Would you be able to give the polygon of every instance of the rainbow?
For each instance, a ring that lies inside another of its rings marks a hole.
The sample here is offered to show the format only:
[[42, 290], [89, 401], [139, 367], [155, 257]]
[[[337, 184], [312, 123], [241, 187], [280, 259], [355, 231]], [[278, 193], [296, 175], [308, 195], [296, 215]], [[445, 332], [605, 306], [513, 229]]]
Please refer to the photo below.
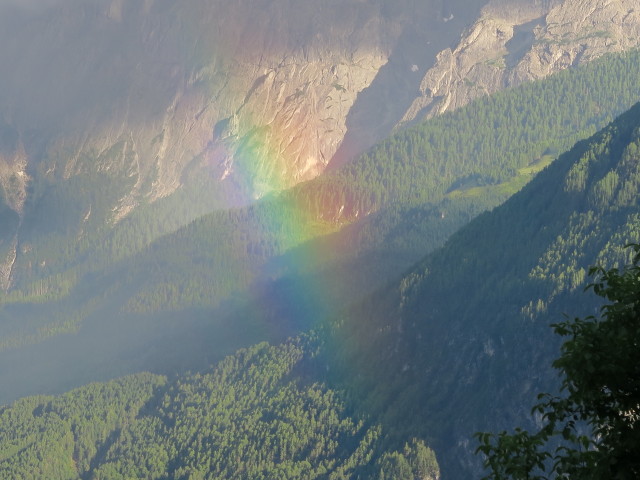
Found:
[[[245, 275], [240, 270], [250, 262], [263, 263], [246, 291], [247, 300], [242, 314], [252, 318], [266, 329], [270, 337], [278, 337], [309, 328], [315, 319], [321, 318], [331, 304], [331, 292], [343, 288], [339, 279], [328, 280], [321, 275], [314, 275], [315, 269], [323, 267], [328, 259], [335, 258], [336, 249], [346, 249], [346, 244], [337, 245], [331, 236], [348, 223], [335, 221], [335, 212], [318, 212], [300, 192], [300, 188], [291, 186], [291, 168], [294, 158], [286, 158], [288, 141], [294, 128], [286, 122], [304, 121], [299, 114], [285, 120], [261, 111], [251, 112], [250, 108], [264, 108], [246, 100], [227, 98], [220, 99], [220, 78], [213, 69], [233, 70], [234, 58], [250, 59], [255, 51], [274, 51], [273, 58], [278, 58], [279, 40], [266, 47], [261, 44], [261, 32], [237, 32], [226, 37], [218, 32], [228, 31], [228, 26], [220, 25], [220, 19], [213, 16], [210, 4], [198, 8], [181, 10], [184, 22], [194, 22], [199, 27], [188, 30], [194, 33], [210, 31], [202, 37], [185, 39], [183, 44], [190, 49], [184, 64], [196, 71], [203, 65], [211, 66], [198, 88], [203, 92], [203, 100], [214, 99], [225, 106], [219, 109], [226, 118], [216, 118], [217, 124], [210, 127], [213, 134], [205, 158], [211, 177], [221, 182], [230, 196], [227, 205], [243, 207], [243, 227], [251, 230], [264, 239], [265, 244], [234, 245], [233, 257], [239, 259], [237, 276]], [[326, 210], [340, 209], [340, 205], [325, 205]], [[264, 117], [276, 119], [265, 126]], [[236, 18], [230, 23], [247, 23]], [[260, 65], [262, 60], [256, 57], [255, 64]], [[200, 28], [208, 23], [209, 29]]]
[[252, 229], [278, 244], [274, 255], [266, 261], [262, 272], [249, 288], [249, 316], [268, 329], [268, 337], [278, 339], [313, 326], [313, 319], [318, 319], [327, 308], [327, 294], [329, 287], [321, 276], [305, 274], [310, 269], [322, 266], [325, 260], [331, 257], [331, 242], [316, 240], [340, 230], [341, 224], [319, 220], [317, 211], [312, 211], [303, 196], [295, 194], [289, 187], [286, 171], [277, 169], [283, 164], [283, 158], [278, 158], [273, 143], [277, 142], [278, 134], [269, 127], [254, 126], [249, 128], [237, 143], [228, 142], [226, 155], [231, 159], [229, 171], [225, 171], [225, 181], [232, 181], [236, 187], [242, 189], [244, 198], [255, 201], [250, 208], [256, 216], [249, 215], [247, 220], [253, 224]]

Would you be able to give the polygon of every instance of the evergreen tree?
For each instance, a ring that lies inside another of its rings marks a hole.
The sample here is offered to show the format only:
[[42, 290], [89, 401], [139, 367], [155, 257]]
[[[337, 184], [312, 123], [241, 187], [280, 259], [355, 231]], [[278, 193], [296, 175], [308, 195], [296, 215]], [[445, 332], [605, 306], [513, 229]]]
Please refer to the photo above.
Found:
[[514, 434], [501, 433], [497, 435], [486, 433], [477, 434], [481, 443], [478, 450], [486, 455], [485, 465], [490, 471], [485, 479], [542, 479], [553, 478], [598, 479], [629, 479], [640, 478], [640, 342], [640, 245], [634, 245], [635, 255], [633, 263], [622, 270], [593, 267], [590, 274], [597, 274], [597, 280], [588, 287], [609, 302], [602, 307], [600, 318], [592, 317], [571, 319], [553, 326], [556, 333], [569, 339], [562, 345], [562, 354], [552, 365], [563, 373], [562, 396], [541, 394], [533, 412], [542, 416], [543, 427], [533, 434], [518, 428]]

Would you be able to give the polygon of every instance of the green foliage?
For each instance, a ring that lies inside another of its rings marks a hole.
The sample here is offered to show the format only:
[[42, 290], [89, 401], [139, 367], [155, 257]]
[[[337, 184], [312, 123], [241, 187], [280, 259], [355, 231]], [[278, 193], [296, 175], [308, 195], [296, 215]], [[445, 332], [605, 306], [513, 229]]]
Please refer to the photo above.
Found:
[[[339, 171], [326, 174], [285, 194], [296, 198], [295, 202], [328, 221], [351, 223], [336, 234], [321, 238], [275, 260], [305, 278], [326, 277], [325, 284], [334, 285], [339, 277], [349, 289], [337, 287], [331, 303], [342, 306], [352, 299], [352, 285], [356, 285], [357, 293], [366, 293], [381, 287], [444, 243], [449, 236], [476, 216], [499, 205], [533, 179], [534, 175], [550, 165], [558, 154], [602, 127], [616, 114], [611, 110], [622, 111], [638, 100], [637, 91], [629, 88], [630, 82], [637, 82], [639, 51], [620, 55], [612, 55], [580, 68], [478, 100], [466, 107], [399, 132], [374, 147], [364, 155]], [[591, 195], [593, 204], [607, 204], [608, 192], [618, 188], [610, 177]], [[560, 279], [562, 283], [578, 285], [586, 272], [577, 268]], [[612, 71], [631, 76], [625, 83], [612, 79]], [[322, 259], [314, 263], [304, 259], [317, 257], [304, 252], [323, 251]], [[573, 179], [579, 189], [587, 185], [586, 177]], [[630, 184], [626, 190], [629, 199], [634, 198], [633, 188]], [[350, 296], [347, 302], [339, 296], [341, 292]]]
[[81, 388], [59, 397], [32, 397], [23, 399], [0, 411], [0, 475], [4, 478], [76, 479], [80, 478], [121, 479], [214, 478], [237, 479], [346, 479], [391, 478], [380, 473], [399, 459], [407, 465], [412, 479], [437, 480], [439, 468], [433, 452], [421, 440], [413, 440], [400, 452], [386, 452], [381, 427], [350, 414], [340, 393], [317, 381], [315, 358], [319, 347], [318, 338], [310, 335], [274, 347], [263, 343], [238, 352], [207, 372], [182, 376], [169, 383], [163, 378], [145, 374]]
[[472, 188], [511, 182], [550, 153], [564, 151], [580, 140], [594, 133], [614, 117], [638, 101], [637, 89], [630, 84], [638, 82], [640, 52], [634, 51], [619, 55], [611, 55], [578, 69], [565, 71], [546, 79], [480, 99], [465, 107], [397, 133], [339, 171], [314, 183], [322, 192], [313, 199], [323, 198], [326, 205], [341, 204], [334, 200], [338, 191], [347, 202], [345, 210], [365, 212], [393, 202], [415, 205], [427, 202], [440, 202], [444, 195], [459, 194]]
[[553, 325], [556, 334], [568, 338], [561, 347], [561, 355], [552, 365], [562, 373], [562, 396], [540, 395], [541, 402], [534, 407], [533, 413], [540, 416], [543, 426], [533, 434], [518, 428], [514, 434], [502, 433], [495, 435], [486, 433], [476, 434], [481, 443], [477, 450], [486, 456], [485, 465], [490, 471], [485, 479], [542, 479], [551, 478], [598, 479], [632, 479], [640, 476], [640, 376], [640, 245], [634, 245], [635, 255], [633, 263], [620, 270], [595, 267], [590, 270], [590, 275], [596, 275], [596, 281], [588, 287], [608, 302], [602, 307], [600, 317], [575, 318]]
[[[431, 455], [414, 442], [403, 448], [407, 438], [436, 438], [449, 466], [466, 461], [459, 448], [474, 430], [517, 417], [531, 377], [536, 385], [553, 383], [541, 362], [556, 345], [544, 334], [547, 316], [573, 301], [592, 259], [602, 257], [609, 265], [621, 260], [619, 246], [639, 234], [638, 106], [611, 126], [551, 164], [508, 204], [482, 216], [452, 237], [445, 247], [411, 270], [394, 289], [387, 289], [350, 310], [347, 319], [335, 326], [335, 344], [322, 349], [331, 374], [356, 399], [366, 396], [361, 408], [379, 414], [380, 425], [352, 412], [341, 394], [316, 378], [298, 377], [312, 353], [295, 341], [275, 348], [261, 344], [227, 359], [211, 372], [187, 376], [142, 396], [146, 407], [135, 406], [133, 420], [121, 411], [122, 425], [103, 409], [108, 424], [97, 433], [76, 426], [75, 414], [50, 416], [40, 424], [38, 406], [4, 409], [22, 417], [21, 423], [35, 427], [23, 435], [10, 425], [0, 428], [18, 435], [4, 446], [1, 466], [12, 479], [36, 470], [44, 457], [48, 478], [72, 478], [92, 472], [103, 478], [241, 477], [262, 478], [378, 478], [437, 474]], [[25, 243], [16, 267], [18, 288], [3, 297], [3, 324], [15, 342], [2, 345], [7, 349], [54, 334], [75, 329], [86, 318], [114, 323], [128, 337], [132, 316], [181, 309], [186, 305], [217, 306], [261, 277], [289, 269], [285, 252], [304, 254], [304, 242], [350, 224], [334, 245], [352, 245], [346, 252], [332, 245], [301, 273], [315, 277], [318, 265], [347, 258], [352, 272], [364, 271], [369, 277], [355, 293], [333, 279], [332, 289], [352, 297], [389, 278], [389, 264], [405, 265], [446, 239], [458, 226], [501, 201], [549, 156], [591, 132], [637, 97], [638, 53], [633, 52], [477, 102], [467, 108], [401, 132], [344, 169], [248, 207], [205, 215], [184, 227], [168, 220], [181, 203], [147, 206], [115, 226], [105, 224], [119, 195], [116, 175], [37, 184], [25, 220]], [[232, 321], [252, 326], [253, 316], [234, 313]], [[75, 200], [91, 197], [91, 215]], [[79, 303], [84, 307], [77, 319], [68, 315]], [[47, 432], [39, 443], [32, 438], [35, 431]], [[311, 314], [302, 307], [296, 311], [304, 319]], [[94, 408], [86, 398], [81, 411]], [[167, 353], [182, 348], [176, 340]], [[92, 221], [103, 230], [87, 228]]]
[[406, 443], [402, 452], [397, 452], [385, 453], [378, 461], [378, 465], [379, 471], [377, 480], [436, 480], [440, 478], [440, 471], [433, 451], [426, 447], [422, 441], [412, 439], [410, 443]]
[[[188, 211], [193, 199], [176, 196], [142, 207], [115, 225], [110, 222], [112, 210], [131, 185], [118, 185], [122, 172], [93, 174], [85, 168], [95, 159], [82, 159], [84, 176], [61, 178], [38, 177], [26, 209], [20, 252], [14, 270], [15, 288], [2, 297], [3, 349], [15, 348], [63, 332], [74, 332], [89, 318], [93, 325], [112, 323], [127, 340], [135, 329], [162, 330], [152, 321], [169, 311], [177, 332], [188, 322], [188, 306], [234, 309], [237, 295], [264, 278], [300, 286], [299, 278], [324, 279], [334, 295], [321, 309], [298, 307], [292, 317], [302, 326], [313, 315], [323, 315], [381, 284], [445, 240], [449, 235], [476, 215], [497, 205], [530, 179], [530, 174], [558, 153], [604, 124], [610, 117], [637, 100], [640, 53], [631, 52], [488, 98], [397, 134], [341, 170], [243, 208], [211, 213]], [[367, 405], [381, 414], [395, 449], [409, 438], [433, 435], [454, 442], [448, 419], [459, 418], [458, 439], [484, 426], [479, 412], [492, 411], [527, 393], [516, 380], [503, 388], [500, 378], [515, 379], [532, 369], [532, 355], [514, 355], [505, 348], [526, 336], [523, 352], [543, 354], [554, 346], [541, 333], [545, 315], [582, 285], [588, 261], [601, 255], [610, 263], [619, 260], [617, 247], [638, 232], [638, 139], [628, 118], [547, 167], [513, 203], [455, 235], [443, 250], [410, 272], [399, 287], [354, 310], [353, 319], [337, 336], [361, 348], [334, 355], [344, 369], [358, 369], [350, 388], [370, 392]], [[125, 466], [103, 465], [115, 476], [144, 467], [152, 474], [169, 469], [173, 458], [183, 459], [174, 446], [149, 442], [145, 448], [158, 449], [158, 462], [146, 468], [136, 457]], [[228, 316], [245, 342], [264, 337], [249, 306]], [[170, 428], [153, 415], [117, 441], [126, 444], [126, 436]], [[319, 244], [328, 247], [302, 268], [296, 264]], [[230, 348], [218, 329], [210, 351]], [[327, 267], [344, 261], [345, 284]], [[340, 229], [340, 233], [305, 249], [305, 242]], [[308, 471], [291, 455], [292, 471]], [[366, 458], [369, 451], [364, 446], [349, 458]], [[415, 407], [417, 422], [407, 420], [406, 411]], [[122, 145], [105, 153], [104, 162], [117, 150], [128, 151]], [[194, 221], [183, 227], [177, 212]], [[525, 245], [528, 251], [516, 254], [513, 245]], [[171, 351], [188, 348], [170, 341]], [[194, 477], [202, 466], [193, 461]], [[568, 170], [581, 161], [573, 175]]]
[[103, 384], [92, 384], [59, 397], [32, 397], [19, 400], [11, 406], [0, 409], [0, 477], [15, 479], [75, 479], [90, 472], [92, 460], [116, 432], [132, 422], [154, 390], [164, 383], [164, 379], [146, 373]]

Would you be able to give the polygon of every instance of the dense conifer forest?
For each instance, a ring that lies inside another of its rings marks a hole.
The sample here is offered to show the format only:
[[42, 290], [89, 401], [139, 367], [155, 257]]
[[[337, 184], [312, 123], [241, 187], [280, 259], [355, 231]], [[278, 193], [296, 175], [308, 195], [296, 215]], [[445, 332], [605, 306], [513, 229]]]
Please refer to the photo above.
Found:
[[341, 395], [316, 379], [314, 360], [318, 347], [316, 339], [306, 336], [275, 347], [261, 344], [240, 351], [206, 372], [182, 376], [173, 380], [151, 374], [140, 374], [102, 384], [91, 384], [58, 397], [32, 397], [24, 399], [0, 410], [0, 475], [4, 478], [20, 479], [41, 478], [52, 479], [205, 479], [326, 479], [375, 478], [379, 480], [413, 478], [435, 479], [439, 477], [439, 468], [433, 452], [421, 441], [412, 439], [399, 451], [383, 451], [384, 432], [379, 425], [353, 415]]

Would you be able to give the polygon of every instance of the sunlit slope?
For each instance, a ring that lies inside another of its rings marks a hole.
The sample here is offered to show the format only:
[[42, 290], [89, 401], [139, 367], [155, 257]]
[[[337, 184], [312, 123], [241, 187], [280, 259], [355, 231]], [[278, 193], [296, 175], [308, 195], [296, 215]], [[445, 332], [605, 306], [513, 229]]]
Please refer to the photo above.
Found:
[[549, 365], [558, 354], [558, 342], [548, 325], [561, 320], [564, 314], [582, 316], [595, 313], [598, 300], [584, 291], [589, 265], [609, 266], [628, 263], [630, 254], [622, 246], [640, 239], [640, 105], [635, 106], [591, 138], [578, 143], [503, 205], [480, 216], [450, 237], [446, 244], [409, 271], [393, 288], [382, 290], [343, 316], [333, 338], [337, 344], [329, 356], [343, 369], [345, 385], [350, 385], [367, 412], [378, 411], [385, 424], [394, 425], [400, 438], [420, 432], [431, 437], [444, 470], [454, 478], [467, 475], [475, 467], [473, 433], [480, 430], [497, 430], [532, 420], [528, 413], [539, 391], [554, 390], [557, 380]]

